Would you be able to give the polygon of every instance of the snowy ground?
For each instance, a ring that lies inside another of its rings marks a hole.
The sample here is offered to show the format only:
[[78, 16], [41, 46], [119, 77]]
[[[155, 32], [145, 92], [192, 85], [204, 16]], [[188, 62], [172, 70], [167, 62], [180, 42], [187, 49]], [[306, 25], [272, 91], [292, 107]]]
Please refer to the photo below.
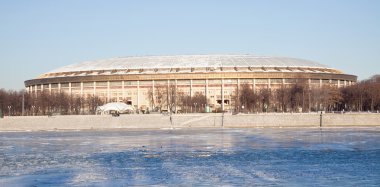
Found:
[[380, 128], [329, 128], [321, 130], [317, 128], [257, 129], [205, 129], [130, 131], [62, 131], [40, 132], [0, 132], [0, 186], [111, 186], [144, 185], [197, 186], [202, 185], [253, 186], [251, 185], [267, 186], [380, 186]]

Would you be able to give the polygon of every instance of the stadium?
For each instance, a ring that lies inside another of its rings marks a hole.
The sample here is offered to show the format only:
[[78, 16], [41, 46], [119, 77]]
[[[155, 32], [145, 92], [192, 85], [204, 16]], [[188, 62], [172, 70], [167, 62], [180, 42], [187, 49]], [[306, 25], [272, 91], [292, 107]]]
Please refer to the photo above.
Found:
[[321, 87], [325, 85], [340, 87], [351, 85], [357, 81], [357, 76], [345, 74], [338, 70], [312, 61], [294, 58], [247, 55], [178, 55], [174, 56], [146, 56], [120, 57], [102, 60], [88, 61], [63, 67], [41, 75], [37, 78], [25, 81], [25, 85], [28, 92], [36, 96], [43, 92], [55, 93], [64, 92], [72, 96], [84, 97], [96, 96], [107, 102], [114, 102], [123, 101], [138, 108], [159, 106], [162, 93], [169, 93], [170, 87], [175, 87], [176, 93], [191, 96], [201, 94], [207, 97], [207, 105], [213, 109], [218, 108], [224, 110], [231, 108], [233, 96], [242, 84], [249, 84], [254, 90], [269, 89], [273, 90], [283, 86], [295, 84], [302, 79], [311, 87]]

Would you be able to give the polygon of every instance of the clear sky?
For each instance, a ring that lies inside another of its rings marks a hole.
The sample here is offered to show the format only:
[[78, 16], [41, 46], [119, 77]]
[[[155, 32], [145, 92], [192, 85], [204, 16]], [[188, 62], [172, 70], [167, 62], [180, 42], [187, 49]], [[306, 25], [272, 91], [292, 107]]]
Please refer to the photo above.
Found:
[[380, 74], [380, 0], [264, 0], [260, 1], [248, 0], [149, 0], [102, 0], [64, 0], [60, 1], [44, 0], [0, 0], [0, 88], [13, 89], [22, 89], [25, 80], [34, 78], [41, 74], [63, 66], [84, 61], [124, 56], [194, 54], [252, 54], [270, 56], [281, 56], [308, 59], [342, 70], [346, 73], [358, 75], [360, 80], [365, 79], [374, 74]]

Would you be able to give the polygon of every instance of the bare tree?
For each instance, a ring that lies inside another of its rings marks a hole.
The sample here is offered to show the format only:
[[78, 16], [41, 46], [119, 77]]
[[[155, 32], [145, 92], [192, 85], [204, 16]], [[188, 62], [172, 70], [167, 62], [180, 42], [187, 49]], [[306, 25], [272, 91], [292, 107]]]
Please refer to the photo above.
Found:
[[160, 112], [162, 109], [166, 109], [167, 105], [168, 98], [167, 93], [168, 92], [167, 87], [166, 85], [155, 85], [155, 95], [156, 99], [155, 101], [155, 105], [159, 110]]
[[181, 108], [184, 108], [187, 112], [191, 111], [192, 112], [205, 112], [199, 108], [202, 108], [202, 106], [206, 106], [208, 102], [206, 96], [201, 93], [197, 92], [194, 96], [192, 96], [181, 94], [179, 102], [181, 104]]
[[85, 100], [85, 102], [88, 108], [88, 112], [91, 114], [95, 114], [96, 112], [97, 107], [103, 105], [104, 103], [98, 96], [94, 95], [88, 95]]
[[283, 112], [287, 112], [288, 106], [290, 102], [290, 89], [283, 85], [275, 91], [276, 97], [275, 95], [276, 101], [277, 105], [278, 103], [278, 107], [277, 111]]
[[259, 100], [259, 95], [256, 94], [249, 84], [242, 84], [241, 87], [239, 97], [239, 104], [240, 102], [241, 106], [244, 106], [244, 110], [251, 112], [256, 111], [256, 106]]
[[155, 97], [154, 91], [153, 88], [150, 88], [147, 93], [147, 99], [149, 102], [151, 109], [155, 109], [156, 108]]
[[270, 100], [271, 102], [271, 90], [268, 88], [264, 88], [266, 89], [261, 89], [259, 92], [259, 105], [261, 109], [261, 112], [269, 112], [271, 110], [270, 106], [271, 104]]

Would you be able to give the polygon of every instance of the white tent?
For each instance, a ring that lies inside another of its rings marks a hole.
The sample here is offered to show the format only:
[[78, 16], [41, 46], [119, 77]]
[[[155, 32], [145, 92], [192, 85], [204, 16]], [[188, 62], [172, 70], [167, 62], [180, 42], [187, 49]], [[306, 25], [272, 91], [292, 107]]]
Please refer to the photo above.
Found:
[[120, 113], [124, 113], [134, 111], [134, 107], [132, 105], [128, 105], [124, 103], [120, 102], [115, 102], [111, 103], [108, 103], [102, 106], [97, 107], [97, 112], [101, 112], [99, 113], [103, 114], [110, 111], [116, 111]]

